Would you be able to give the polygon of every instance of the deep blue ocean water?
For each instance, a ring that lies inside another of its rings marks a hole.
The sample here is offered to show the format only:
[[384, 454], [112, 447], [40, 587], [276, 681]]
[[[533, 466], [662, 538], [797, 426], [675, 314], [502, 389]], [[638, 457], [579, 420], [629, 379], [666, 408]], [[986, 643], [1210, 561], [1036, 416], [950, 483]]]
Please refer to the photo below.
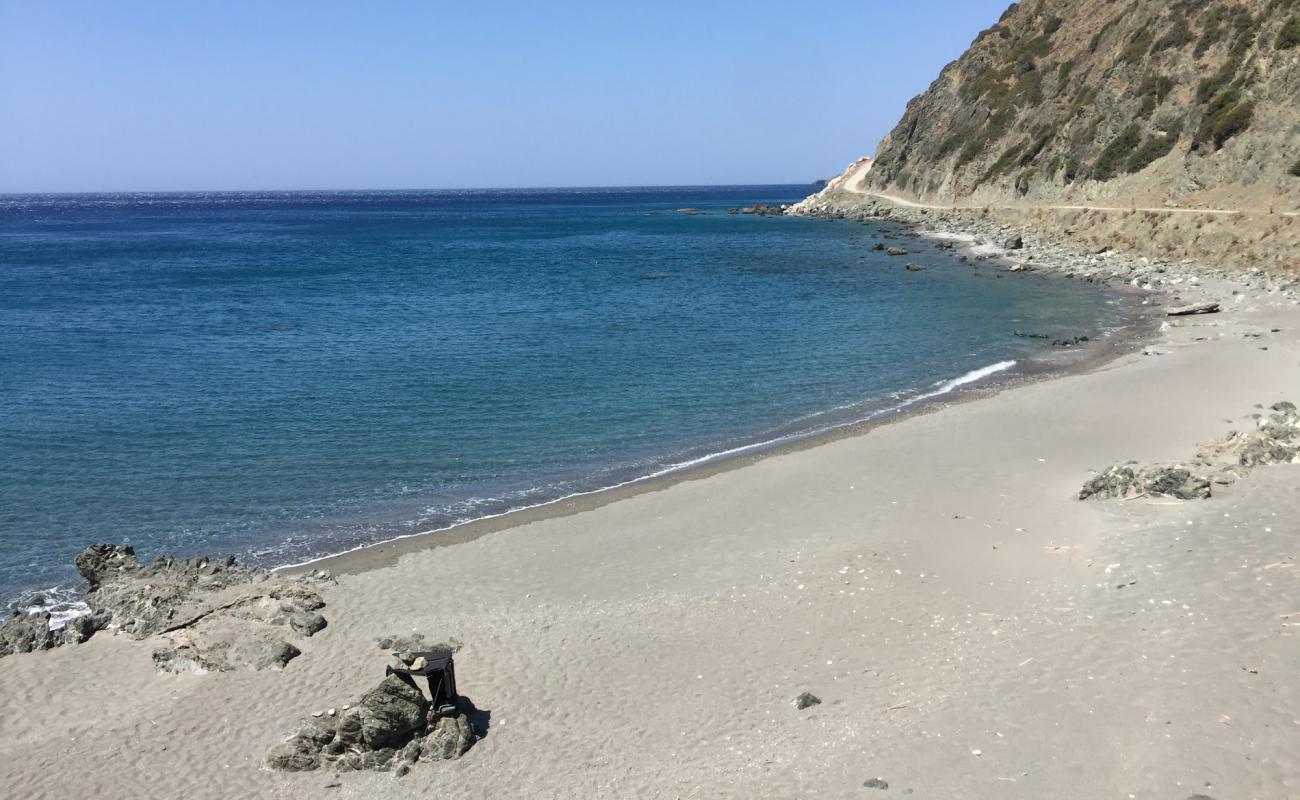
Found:
[[[915, 254], [903, 260], [867, 249], [890, 228], [845, 222], [725, 215], [725, 207], [799, 199], [806, 186], [622, 190], [0, 196], [0, 603], [34, 590], [77, 586], [70, 559], [88, 542], [129, 542], [142, 554], [232, 553], [271, 566], [627, 481], [727, 450], [844, 423], [946, 387], [943, 381], [1045, 351], [1043, 342], [1011, 335], [1016, 328], [1065, 337], [1114, 324], [1120, 311], [1094, 287], [1034, 276], [997, 279], [992, 266], [965, 265], [929, 244], [910, 242]], [[685, 205], [715, 213], [692, 216], [671, 211]], [[904, 260], [928, 265], [925, 272], [906, 272]]]

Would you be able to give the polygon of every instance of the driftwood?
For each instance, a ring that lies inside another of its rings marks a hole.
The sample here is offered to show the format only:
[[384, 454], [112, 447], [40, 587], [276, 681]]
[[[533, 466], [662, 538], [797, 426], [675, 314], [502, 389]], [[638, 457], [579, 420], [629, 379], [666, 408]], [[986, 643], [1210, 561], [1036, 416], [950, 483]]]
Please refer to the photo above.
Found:
[[1201, 304], [1169, 309], [1166, 314], [1171, 317], [1218, 313], [1220, 310], [1220, 303], [1216, 302]]

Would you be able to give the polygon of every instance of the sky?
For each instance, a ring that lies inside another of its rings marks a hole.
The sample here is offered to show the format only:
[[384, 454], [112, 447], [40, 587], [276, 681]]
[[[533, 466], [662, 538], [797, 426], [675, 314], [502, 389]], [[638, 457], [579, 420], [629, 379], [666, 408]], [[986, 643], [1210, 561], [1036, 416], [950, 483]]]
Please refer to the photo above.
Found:
[[869, 155], [915, 97], [1002, 12], [1010, 0], [938, 0], [613, 2], [401, 2], [126, 0], [120, 2], [0, 0], [0, 192], [328, 189], [404, 189], [801, 183], [832, 176], [860, 155]]

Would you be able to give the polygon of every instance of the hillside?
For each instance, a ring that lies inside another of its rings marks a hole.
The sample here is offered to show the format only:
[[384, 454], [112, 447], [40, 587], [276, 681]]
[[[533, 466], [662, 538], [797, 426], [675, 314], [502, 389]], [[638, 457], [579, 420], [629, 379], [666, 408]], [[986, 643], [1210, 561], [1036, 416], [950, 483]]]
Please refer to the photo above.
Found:
[[1028, 0], [1011, 6], [997, 23], [979, 35], [966, 53], [945, 68], [927, 91], [912, 100], [897, 127], [881, 141], [863, 188], [935, 203], [1077, 203], [1266, 209], [1300, 207], [1300, 0]]

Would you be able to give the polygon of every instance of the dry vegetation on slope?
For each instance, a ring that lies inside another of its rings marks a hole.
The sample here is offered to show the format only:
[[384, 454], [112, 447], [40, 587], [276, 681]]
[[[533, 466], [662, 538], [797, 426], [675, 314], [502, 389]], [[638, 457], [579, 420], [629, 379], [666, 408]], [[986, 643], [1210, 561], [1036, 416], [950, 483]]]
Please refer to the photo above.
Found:
[[1197, 205], [1266, 210], [1300, 205], [1300, 0], [1029, 0], [1009, 7], [997, 24], [980, 34], [966, 54], [946, 67], [929, 89], [912, 101], [899, 125], [881, 142], [869, 183], [875, 190], [897, 192], [932, 202], [1091, 202], [1123, 197], [1126, 205]]

